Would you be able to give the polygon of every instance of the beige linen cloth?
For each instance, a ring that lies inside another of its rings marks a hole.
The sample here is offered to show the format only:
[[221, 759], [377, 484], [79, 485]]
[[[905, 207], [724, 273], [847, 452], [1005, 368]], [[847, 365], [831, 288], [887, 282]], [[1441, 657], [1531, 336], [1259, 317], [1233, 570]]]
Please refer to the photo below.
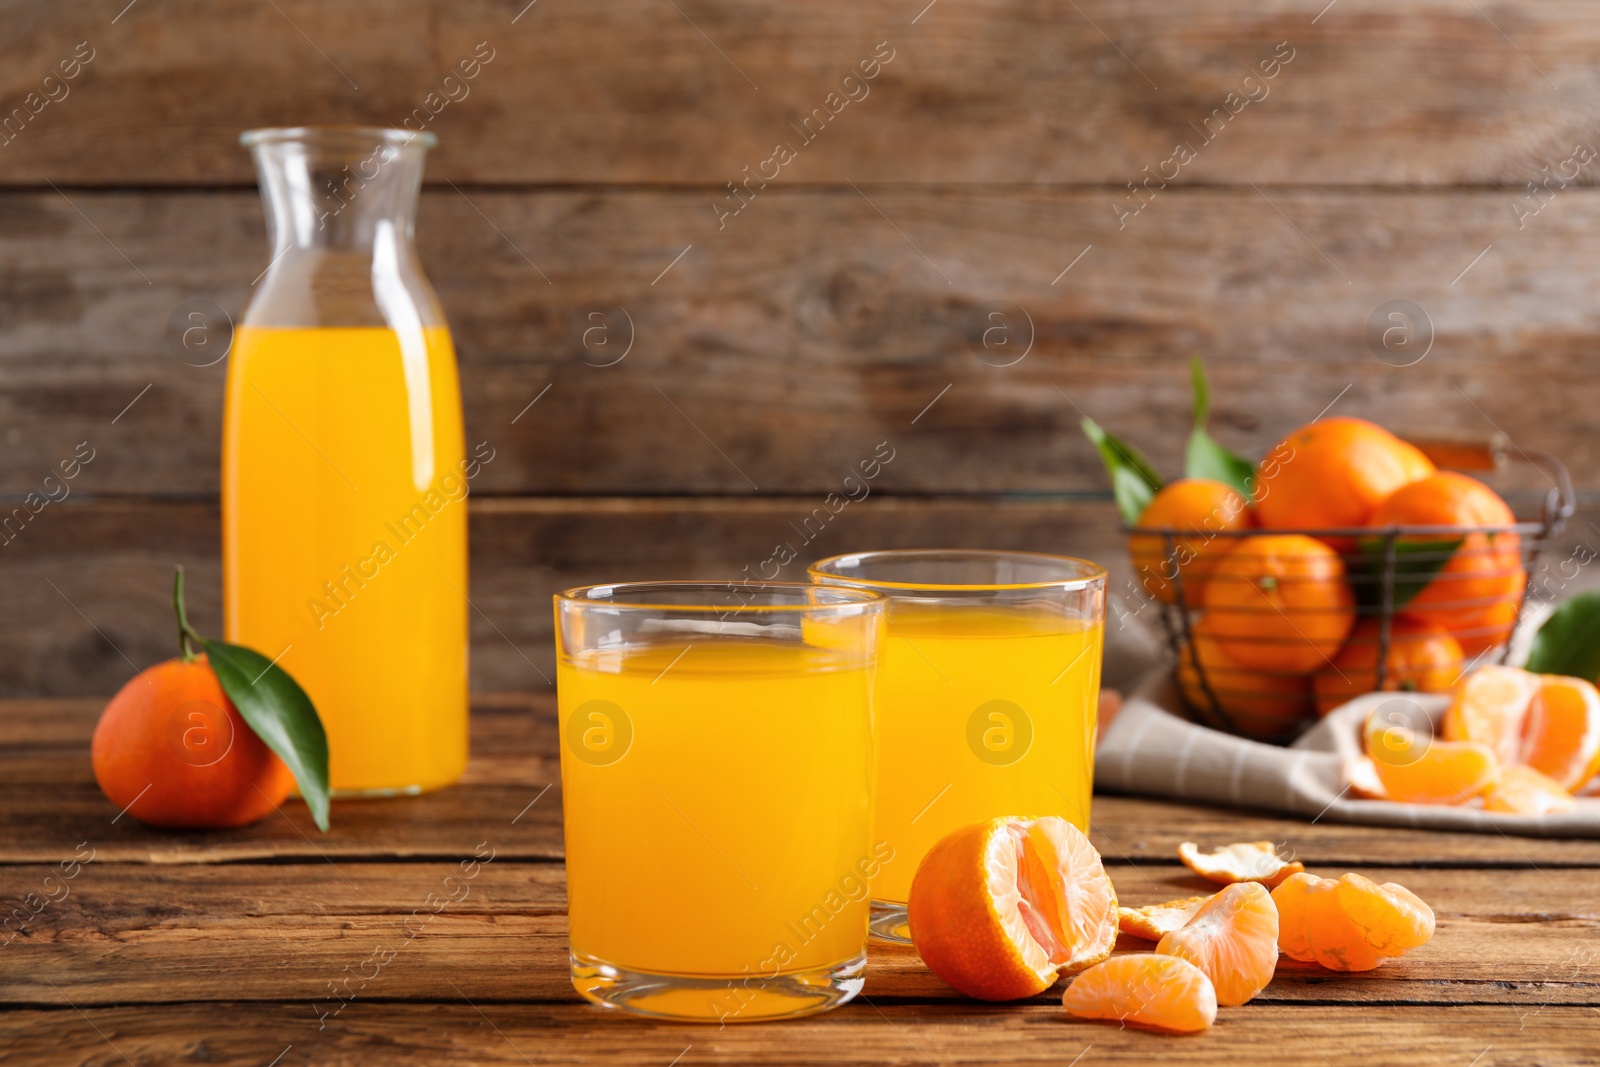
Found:
[[1351, 794], [1343, 771], [1347, 761], [1361, 754], [1360, 729], [1370, 711], [1393, 699], [1410, 702], [1437, 723], [1449, 701], [1445, 696], [1389, 692], [1366, 694], [1335, 710], [1287, 748], [1250, 741], [1199, 725], [1181, 716], [1181, 701], [1169, 669], [1150, 675], [1128, 698], [1103, 735], [1096, 754], [1095, 783], [1097, 790], [1160, 796], [1301, 815], [1310, 820], [1455, 831], [1472, 831], [1538, 837], [1600, 838], [1600, 797], [1582, 797], [1572, 812], [1535, 816], [1487, 812], [1475, 807], [1406, 804], [1362, 799]]

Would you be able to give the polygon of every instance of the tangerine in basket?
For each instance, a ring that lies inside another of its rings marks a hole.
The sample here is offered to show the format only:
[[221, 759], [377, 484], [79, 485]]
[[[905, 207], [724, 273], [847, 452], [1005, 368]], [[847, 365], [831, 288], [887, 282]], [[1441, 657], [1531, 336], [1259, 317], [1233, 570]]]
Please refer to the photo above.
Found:
[[1247, 537], [1217, 561], [1205, 589], [1204, 602], [1212, 633], [1226, 654], [1245, 668], [1307, 673], [1327, 664], [1343, 644], [1355, 622], [1355, 598], [1345, 579], [1345, 564], [1335, 551], [1316, 539], [1298, 534], [1269, 534]]
[[1218, 1001], [1212, 982], [1199, 967], [1178, 956], [1155, 953], [1141, 953], [1116, 956], [1086, 970], [1074, 978], [1063, 994], [1063, 1008], [1080, 1018], [1111, 1020], [1175, 1032], [1194, 1032], [1206, 1029], [1215, 1021]]
[[1166, 540], [1160, 535], [1131, 535], [1128, 543], [1133, 566], [1146, 591], [1164, 603], [1174, 603], [1177, 595], [1176, 577], [1181, 583], [1186, 604], [1199, 605], [1206, 577], [1216, 558], [1232, 546], [1232, 539], [1216, 539], [1215, 533], [1248, 529], [1254, 522], [1244, 497], [1233, 487], [1217, 480], [1186, 478], [1170, 483], [1159, 490], [1135, 523], [1138, 528], [1168, 528], [1199, 533], [1198, 537], [1173, 539], [1170, 559]]
[[[1476, 529], [1464, 534], [1445, 565], [1403, 606], [1405, 615], [1437, 623], [1454, 634], [1468, 656], [1506, 642], [1515, 624], [1528, 577], [1522, 565], [1520, 536], [1513, 532], [1487, 533]], [[1516, 520], [1509, 506], [1488, 486], [1462, 473], [1443, 471], [1400, 487], [1377, 506], [1368, 520], [1371, 527], [1412, 525], [1470, 527], [1512, 526]], [[1406, 536], [1400, 542], [1418, 544], [1457, 539], [1448, 534]]]
[[1191, 625], [1192, 644], [1181, 649], [1176, 677], [1186, 703], [1203, 714], [1216, 712], [1212, 699], [1240, 734], [1263, 738], [1280, 738], [1296, 734], [1310, 718], [1311, 699], [1310, 678], [1301, 672], [1255, 670], [1244, 667], [1225, 652], [1213, 633], [1212, 616], [1202, 616]]
[[934, 973], [962, 993], [982, 1000], [1009, 1000], [1035, 995], [1050, 987], [1061, 973], [1076, 973], [1109, 957], [1119, 932], [1116, 893], [1098, 854], [1084, 834], [1062, 817], [1049, 816], [1037, 819], [1002, 817], [963, 827], [944, 837], [924, 856], [914, 875], [908, 902], [909, 929], [917, 952]]
[[1379, 503], [1402, 486], [1434, 473], [1434, 465], [1420, 450], [1373, 423], [1358, 418], [1334, 417], [1315, 421], [1294, 431], [1275, 447], [1260, 465], [1255, 506], [1260, 525], [1270, 529], [1304, 529], [1364, 526]]
[[1333, 970], [1360, 971], [1372, 969], [1388, 958], [1397, 957], [1429, 941], [1434, 931], [1435, 917], [1430, 907], [1398, 883], [1378, 884], [1361, 875], [1348, 872], [1336, 881], [1302, 873], [1292, 876], [1271, 892], [1279, 920], [1279, 946], [1285, 955], [1303, 962], [1314, 962]]
[[[1447, 631], [1431, 621], [1402, 615], [1392, 618], [1387, 652], [1384, 658], [1383, 689], [1432, 693], [1448, 691], [1460, 677], [1465, 657], [1458, 641]], [[1358, 621], [1342, 649], [1330, 664], [1311, 677], [1318, 715], [1324, 715], [1352, 698], [1378, 689], [1377, 666], [1382, 621], [1368, 617]]]
[[1279, 916], [1268, 888], [1256, 882], [1238, 882], [1223, 889], [1202, 905], [1186, 925], [1161, 937], [1156, 952], [1180, 957], [1196, 965], [1212, 982], [1218, 1004], [1226, 1006], [1245, 1004], [1268, 985], [1276, 969], [1279, 952]]

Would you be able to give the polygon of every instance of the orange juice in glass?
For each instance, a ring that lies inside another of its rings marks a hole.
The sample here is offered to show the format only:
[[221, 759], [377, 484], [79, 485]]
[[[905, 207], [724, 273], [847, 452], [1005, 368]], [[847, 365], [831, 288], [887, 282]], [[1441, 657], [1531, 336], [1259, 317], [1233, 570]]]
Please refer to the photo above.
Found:
[[556, 597], [557, 668], [571, 963], [574, 986], [589, 1001], [638, 1013], [686, 1020], [745, 1021], [808, 1014], [846, 1001], [861, 988], [869, 914], [869, 885], [888, 851], [872, 837], [873, 676], [885, 602], [874, 594], [784, 582], [735, 591], [716, 583], [642, 583], [571, 590]]
[[231, 348], [225, 401], [222, 492], [225, 630], [228, 640], [252, 646], [290, 670], [316, 703], [329, 740], [331, 785], [337, 793], [399, 793], [438, 788], [459, 778], [467, 759], [467, 480], [459, 384], [450, 334], [412, 246], [412, 221], [425, 151], [434, 139], [393, 129], [312, 128], [252, 131], [242, 138], [256, 156], [274, 251]]
[[809, 568], [815, 582], [880, 592], [891, 598], [884, 647], [880, 655], [876, 836], [895, 852], [872, 881], [873, 935], [894, 941], [909, 941], [904, 909], [915, 868], [931, 846], [954, 828], [1001, 815], [1060, 815], [1088, 832], [1103, 634], [1105, 570], [1088, 561], [1039, 554], [951, 550], [857, 553], [821, 560]]

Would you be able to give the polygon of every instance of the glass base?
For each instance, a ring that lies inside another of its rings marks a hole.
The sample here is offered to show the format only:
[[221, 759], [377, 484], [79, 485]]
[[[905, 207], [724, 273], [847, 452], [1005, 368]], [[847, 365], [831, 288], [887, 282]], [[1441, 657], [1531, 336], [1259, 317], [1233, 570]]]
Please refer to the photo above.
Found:
[[912, 944], [909, 927], [907, 904], [882, 901], [873, 898], [870, 908], [869, 933], [872, 938], [895, 944]]
[[575, 951], [570, 954], [573, 986], [586, 999], [601, 1006], [650, 1017], [686, 1021], [730, 1023], [792, 1018], [822, 1012], [851, 1000], [863, 988], [866, 953], [830, 967], [787, 973], [768, 979], [749, 974], [717, 978], [633, 971]]

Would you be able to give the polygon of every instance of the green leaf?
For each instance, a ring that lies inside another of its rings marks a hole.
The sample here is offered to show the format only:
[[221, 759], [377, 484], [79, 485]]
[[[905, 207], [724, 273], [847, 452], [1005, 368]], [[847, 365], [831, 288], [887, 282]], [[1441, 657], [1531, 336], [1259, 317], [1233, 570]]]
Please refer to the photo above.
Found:
[[260, 653], [245, 647], [202, 638], [198, 639], [222, 687], [250, 728], [290, 769], [320, 831], [329, 830], [329, 780], [327, 739], [321, 721], [309, 697], [290, 675]]
[[1558, 607], [1539, 629], [1532, 643], [1526, 668], [1536, 673], [1565, 675], [1593, 681], [1600, 677], [1600, 591], [1590, 591], [1573, 596]]
[[[1429, 584], [1448, 562], [1465, 538], [1440, 537], [1427, 539], [1411, 538], [1397, 538], [1394, 544], [1395, 556], [1392, 608], [1397, 611], [1404, 607]], [[1351, 583], [1360, 605], [1381, 608], [1385, 537], [1363, 537], [1359, 539], [1360, 560], [1354, 568], [1358, 580]]]
[[1162, 485], [1162, 481], [1149, 462], [1136, 447], [1104, 431], [1094, 420], [1085, 416], [1081, 423], [1084, 433], [1097, 449], [1110, 477], [1115, 500], [1125, 522], [1129, 525], [1134, 525]]
[[1191, 361], [1194, 424], [1186, 448], [1185, 473], [1187, 477], [1210, 479], [1232, 486], [1248, 500], [1254, 493], [1255, 467], [1253, 463], [1222, 446], [1208, 433], [1206, 426], [1209, 415], [1209, 388], [1201, 360], [1195, 356]]

